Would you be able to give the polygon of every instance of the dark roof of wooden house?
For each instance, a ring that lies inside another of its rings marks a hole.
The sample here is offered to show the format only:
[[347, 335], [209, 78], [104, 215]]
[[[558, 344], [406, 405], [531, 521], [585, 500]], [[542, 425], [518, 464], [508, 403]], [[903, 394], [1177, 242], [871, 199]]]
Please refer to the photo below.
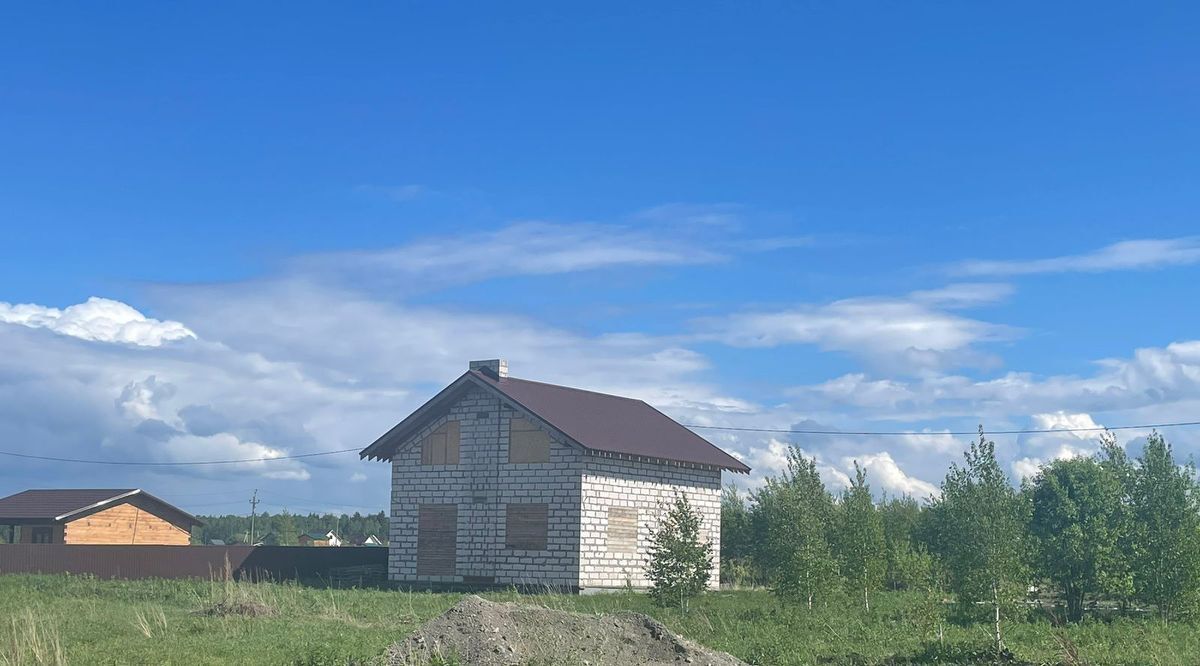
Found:
[[194, 516], [140, 489], [31, 489], [0, 499], [0, 524], [6, 520], [17, 521], [43, 520], [53, 522], [68, 521], [78, 515], [94, 511], [135, 498], [143, 498], [163, 508], [165, 512], [174, 515], [178, 524], [201, 525], [201, 521]]

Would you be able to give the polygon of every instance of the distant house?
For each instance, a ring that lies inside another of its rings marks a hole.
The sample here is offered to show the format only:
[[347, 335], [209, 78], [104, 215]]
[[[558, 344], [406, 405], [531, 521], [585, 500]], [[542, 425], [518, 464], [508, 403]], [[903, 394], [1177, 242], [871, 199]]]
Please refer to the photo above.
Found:
[[209, 539], [209, 545], [218, 546], [226, 546], [226, 542], [221, 539]]
[[302, 534], [298, 537], [298, 544], [302, 546], [337, 547], [341, 546], [342, 542], [338, 536], [332, 531], [323, 532], [319, 531], [310, 531]]
[[714, 545], [710, 586], [718, 584], [722, 471], [748, 473], [748, 466], [641, 400], [509, 377], [503, 360], [471, 361], [469, 370], [360, 453], [361, 457], [389, 462], [392, 474], [389, 549], [389, 579], [416, 584], [441, 583], [549, 585], [580, 589], [646, 587], [650, 536], [674, 495], [685, 495], [702, 518], [701, 534]]
[[376, 547], [381, 547], [386, 545], [373, 534], [368, 536], [362, 541], [361, 546]]
[[192, 528], [203, 523], [196, 517], [140, 489], [38, 489], [29, 490], [0, 499], [0, 526], [6, 526], [10, 543], [50, 544], [100, 544], [189, 545]]

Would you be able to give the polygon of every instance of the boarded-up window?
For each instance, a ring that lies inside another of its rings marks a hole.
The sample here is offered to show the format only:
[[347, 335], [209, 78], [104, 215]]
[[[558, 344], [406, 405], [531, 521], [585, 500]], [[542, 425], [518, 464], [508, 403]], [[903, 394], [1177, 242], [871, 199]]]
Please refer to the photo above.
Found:
[[509, 445], [509, 463], [540, 463], [549, 462], [550, 445], [551, 441], [549, 435], [525, 418], [511, 418], [510, 422]]
[[460, 461], [460, 433], [458, 421], [451, 420], [445, 423], [425, 438], [421, 444], [421, 465], [457, 465]]
[[511, 549], [534, 550], [546, 550], [548, 526], [548, 505], [544, 503], [538, 504], [507, 504], [506, 509], [506, 547]]
[[615, 507], [608, 508], [607, 543], [609, 552], [626, 553], [634, 553], [637, 549], [637, 528], [638, 512], [637, 508]]
[[419, 508], [418, 525], [416, 573], [420, 575], [453, 576], [456, 572], [457, 506], [450, 504], [421, 504]]

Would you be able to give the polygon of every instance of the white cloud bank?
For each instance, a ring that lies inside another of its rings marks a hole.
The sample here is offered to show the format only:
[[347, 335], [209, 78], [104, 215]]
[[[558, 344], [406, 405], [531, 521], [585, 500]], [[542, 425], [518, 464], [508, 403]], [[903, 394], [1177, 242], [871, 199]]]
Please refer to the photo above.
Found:
[[84, 303], [73, 305], [61, 310], [34, 304], [13, 304], [0, 302], [0, 323], [16, 324], [32, 328], [45, 328], [60, 334], [87, 340], [114, 343], [124, 343], [149, 347], [157, 347], [171, 341], [197, 337], [194, 333], [181, 323], [174, 321], [162, 321], [144, 316], [141, 312], [122, 302], [98, 297], [91, 297]]
[[[912, 423], [925, 418], [941, 429], [953, 418], [1020, 419], [1058, 414], [1062, 422], [1080, 422], [1106, 410], [1200, 408], [1200, 340], [1142, 349], [1127, 358], [1102, 360], [1091, 375], [1043, 377], [1012, 371], [991, 379], [940, 373], [948, 366], [985, 363], [982, 345], [1012, 339], [1019, 331], [965, 315], [957, 310], [999, 302], [1012, 294], [1010, 285], [985, 282], [962, 283], [890, 297], [860, 298], [707, 318], [676, 334], [582, 333], [550, 318], [527, 317], [511, 310], [472, 311], [404, 301], [403, 292], [380, 289], [379, 275], [425, 284], [644, 266], [673, 266], [721, 261], [725, 256], [708, 245], [634, 226], [552, 225], [533, 223], [487, 233], [426, 239], [385, 252], [341, 254], [298, 261], [284, 275], [252, 282], [154, 289], [156, 310], [172, 319], [153, 320], [126, 304], [100, 297], [60, 310], [38, 305], [0, 305], [0, 441], [19, 451], [75, 457], [172, 461], [267, 457], [366, 445], [463, 370], [468, 359], [506, 356], [517, 375], [643, 398], [685, 423], [783, 428], [810, 418], [868, 430], [882, 418]], [[799, 437], [790, 440], [819, 458], [821, 473], [832, 491], [845, 487], [853, 459], [866, 465], [874, 489], [925, 497], [969, 439], [932, 431], [897, 438]], [[870, 369], [792, 390], [788, 402], [766, 405], [729, 393], [709, 378], [710, 360], [690, 345], [713, 341], [744, 348], [802, 344], [849, 353]], [[213, 483], [245, 479], [285, 485], [305, 478], [336, 493], [328, 500], [379, 508], [387, 499], [386, 485], [363, 482], [364, 464], [350, 455], [208, 468], [176, 468], [107, 476], [106, 483], [141, 485], [145, 473], [171, 488], [189, 483], [209, 493]], [[786, 442], [763, 433], [704, 431], [706, 437], [737, 454], [755, 469], [750, 485], [781, 468]], [[1090, 450], [1088, 441], [1028, 439], [1004, 450], [1002, 461], [1019, 471], [1065, 453]], [[90, 478], [89, 468], [46, 470], [25, 461], [0, 469], [0, 483], [17, 490], [36, 478], [49, 485]], [[322, 281], [329, 271], [360, 270], [371, 272], [367, 281]], [[701, 226], [719, 229], [732, 222], [717, 214]], [[775, 239], [754, 250], [793, 244]]]
[[869, 411], [878, 418], [913, 420], [938, 417], [970, 416], [993, 417], [1017, 414], [1041, 414], [1059, 410], [1090, 413], [1166, 405], [1200, 399], [1200, 340], [1174, 342], [1164, 347], [1149, 347], [1136, 350], [1131, 357], [1103, 359], [1096, 362], [1097, 372], [1089, 376], [1058, 375], [1043, 377], [1023, 372], [1012, 372], [990, 379], [977, 379], [961, 375], [934, 375], [911, 380], [892, 378], [873, 378], [864, 373], [851, 373], [819, 384], [792, 390], [798, 400], [820, 401], [830, 408], [853, 408]]

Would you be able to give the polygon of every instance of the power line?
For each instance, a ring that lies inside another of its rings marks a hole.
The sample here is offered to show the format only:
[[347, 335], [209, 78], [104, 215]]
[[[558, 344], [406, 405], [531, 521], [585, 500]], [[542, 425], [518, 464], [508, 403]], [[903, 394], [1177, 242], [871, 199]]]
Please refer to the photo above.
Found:
[[123, 466], [183, 466], [239, 464], [299, 459], [340, 454], [360, 451], [358, 448], [317, 452], [262, 458], [204, 461], [180, 461], [160, 462], [138, 461], [112, 461], [42, 456], [4, 451], [0, 451], [0, 455], [28, 459], [57, 462]]
[[[116, 461], [43, 456], [6, 451], [0, 451], [0, 456], [52, 462], [116, 466], [169, 467], [241, 464], [293, 460], [358, 452], [359, 448], [343, 449], [273, 457], [203, 461], [171, 461], [163, 462], [141, 461]], [[979, 431], [849, 431], [806, 429], [782, 429], [690, 424], [683, 424], [687, 428], [742, 432], [836, 436], [975, 436]], [[1129, 425], [1064, 428], [993, 430], [983, 431], [988, 435], [1048, 434], [1057, 433], [1114, 431], [1126, 430], [1200, 426], [1200, 420]]]
[[[356, 504], [342, 503], [323, 500], [311, 500], [307, 498], [300, 498], [298, 497], [273, 494], [273, 497], [297, 502], [306, 503], [310, 502], [319, 503], [326, 505], [347, 508], [361, 509], [369, 505], [369, 503], [362, 503]], [[281, 506], [278, 504], [270, 504], [273, 506]]]
[[[685, 424], [687, 428], [751, 432], [780, 433], [785, 434], [867, 436], [927, 436], [931, 435], [950, 436], [978, 435], [979, 431], [943, 431], [939, 432], [921, 431], [848, 431], [828, 430], [782, 429]], [[984, 430], [985, 435], [1040, 434], [1074, 432], [1093, 432], [1138, 429], [1157, 429], [1161, 428], [1195, 426], [1200, 425], [1200, 421], [1188, 421], [1184, 422], [1176, 422], [1134, 425], [1036, 429]]]

